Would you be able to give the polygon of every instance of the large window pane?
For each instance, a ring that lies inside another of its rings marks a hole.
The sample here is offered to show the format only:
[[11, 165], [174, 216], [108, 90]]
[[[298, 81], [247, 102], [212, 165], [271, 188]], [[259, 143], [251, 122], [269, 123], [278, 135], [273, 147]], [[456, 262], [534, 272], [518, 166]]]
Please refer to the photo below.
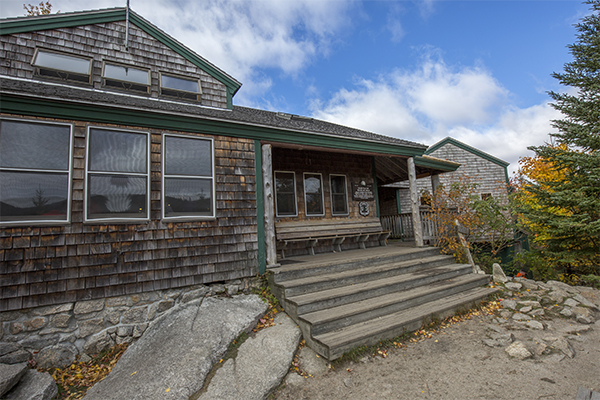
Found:
[[215, 216], [214, 203], [214, 185], [212, 148], [213, 142], [207, 139], [188, 136], [165, 135], [163, 143], [164, 155], [163, 171], [164, 177], [163, 200], [163, 218], [203, 218]]
[[16, 221], [67, 220], [68, 204], [69, 174], [64, 173], [23, 172], [13, 171], [0, 171], [0, 214], [2, 221]]
[[67, 125], [53, 124], [28, 121], [0, 120], [0, 222], [19, 222], [68, 221], [69, 216], [71, 127]]
[[142, 173], [147, 173], [147, 135], [129, 132], [123, 132], [107, 130], [91, 129], [89, 143], [89, 170], [94, 171], [119, 172]]
[[324, 215], [323, 198], [321, 176], [320, 174], [304, 174], [305, 203], [306, 215]]
[[96, 175], [90, 174], [88, 177], [88, 218], [145, 218], [147, 214], [147, 177], [120, 175]]
[[91, 128], [89, 132], [88, 159], [88, 172], [86, 190], [87, 201], [86, 214], [88, 220], [101, 219], [148, 219], [148, 135], [143, 133], [97, 129]]
[[275, 183], [276, 205], [276, 212], [277, 216], [297, 216], [296, 205], [295, 180], [295, 176], [293, 172], [279, 172], [275, 171]]
[[330, 175], [331, 188], [332, 208], [332, 215], [344, 215], [348, 214], [347, 190], [346, 181], [346, 177], [342, 175]]
[[212, 180], [206, 179], [167, 178], [166, 178], [165, 179], [165, 217], [184, 216], [213, 216], [212, 203]]
[[212, 176], [212, 150], [211, 141], [171, 136], [165, 136], [165, 157], [167, 161], [165, 167], [165, 173], [171, 175], [202, 176]]
[[172, 89], [177, 90], [196, 93], [200, 93], [200, 89], [198, 80], [186, 79], [178, 77], [171, 76], [165, 75], [161, 75], [161, 84], [162, 88]]
[[90, 71], [90, 66], [91, 60], [63, 54], [39, 50], [33, 63], [35, 66], [60, 70], [82, 74], [89, 75]]
[[104, 77], [107, 78], [136, 83], [144, 85], [149, 85], [149, 74], [147, 70], [144, 70], [125, 66], [110, 64], [106, 63], [104, 67]]
[[70, 127], [61, 125], [45, 124], [0, 120], [0, 167], [15, 168], [59, 170], [67, 170], [69, 165], [70, 137]]

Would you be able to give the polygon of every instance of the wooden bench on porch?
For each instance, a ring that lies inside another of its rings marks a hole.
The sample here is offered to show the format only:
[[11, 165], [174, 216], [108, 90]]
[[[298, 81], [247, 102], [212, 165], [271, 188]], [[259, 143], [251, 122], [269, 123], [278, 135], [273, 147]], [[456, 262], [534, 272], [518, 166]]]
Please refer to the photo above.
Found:
[[335, 250], [341, 252], [341, 244], [347, 239], [352, 239], [359, 244], [361, 248], [365, 249], [365, 242], [370, 238], [379, 242], [382, 246], [388, 245], [386, 241], [392, 232], [384, 230], [378, 218], [362, 218], [360, 219], [335, 220], [319, 219], [303, 221], [279, 222], [275, 224], [277, 247], [281, 252], [282, 258], [285, 258], [285, 251], [289, 243], [302, 241], [305, 242], [310, 254], [314, 255], [314, 247], [320, 241], [331, 240]]

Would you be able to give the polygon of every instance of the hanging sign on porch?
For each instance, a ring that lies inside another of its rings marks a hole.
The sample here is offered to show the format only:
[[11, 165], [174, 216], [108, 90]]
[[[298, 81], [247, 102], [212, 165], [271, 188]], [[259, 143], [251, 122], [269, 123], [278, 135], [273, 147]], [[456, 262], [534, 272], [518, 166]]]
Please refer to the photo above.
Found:
[[359, 211], [360, 215], [364, 216], [368, 216], [370, 212], [369, 202], [360, 202], [359, 205]]
[[366, 183], [364, 180], [358, 183], [354, 182], [352, 184], [352, 194], [353, 200], [358, 201], [370, 200], [374, 200], [374, 192], [373, 183]]

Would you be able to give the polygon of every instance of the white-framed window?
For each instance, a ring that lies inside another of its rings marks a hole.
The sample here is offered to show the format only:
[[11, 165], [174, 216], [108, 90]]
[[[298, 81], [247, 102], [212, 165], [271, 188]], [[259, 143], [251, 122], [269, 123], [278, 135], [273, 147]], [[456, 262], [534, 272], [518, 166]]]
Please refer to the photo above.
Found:
[[160, 72], [160, 91], [161, 95], [183, 99], [199, 101], [202, 93], [201, 85], [199, 79], [189, 78], [182, 77]]
[[274, 171], [275, 183], [275, 196], [276, 216], [281, 217], [293, 217], [297, 216], [296, 186], [295, 173], [288, 171]]
[[149, 70], [112, 62], [104, 61], [103, 66], [102, 81], [104, 86], [121, 89], [130, 90], [148, 93], [150, 85], [150, 72]]
[[91, 75], [92, 59], [83, 57], [45, 49], [37, 48], [32, 59], [31, 64], [34, 68], [36, 75], [40, 76], [80, 82], [89, 84]]
[[337, 174], [330, 174], [331, 203], [332, 215], [349, 215], [348, 206], [348, 202], [346, 176]]
[[324, 216], [323, 186], [322, 183], [322, 175], [319, 173], [304, 173], [304, 186], [305, 208], [305, 212], [307, 216]]
[[48, 122], [22, 120], [0, 119], [0, 223], [4, 225], [28, 223], [68, 223], [70, 219], [71, 189], [71, 173], [72, 125]]
[[149, 220], [150, 185], [149, 173], [150, 145], [149, 134], [145, 132], [95, 127], [90, 127], [88, 131], [87, 144], [85, 221], [94, 221]]
[[214, 150], [213, 139], [200, 137], [163, 134], [163, 207], [163, 218], [168, 219], [174, 218], [187, 219], [203, 219], [215, 217], [215, 188], [214, 165]]

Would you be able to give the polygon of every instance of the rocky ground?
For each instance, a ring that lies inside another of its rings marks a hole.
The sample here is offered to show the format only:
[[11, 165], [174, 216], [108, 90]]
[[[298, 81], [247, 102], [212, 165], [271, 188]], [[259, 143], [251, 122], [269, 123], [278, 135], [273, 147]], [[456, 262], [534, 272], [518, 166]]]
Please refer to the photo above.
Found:
[[600, 392], [600, 320], [600, 291], [591, 288], [570, 286], [560, 282], [550, 281], [546, 283], [517, 278], [498, 285], [500, 289], [498, 301], [489, 307], [490, 313], [479, 313], [463, 322], [445, 324], [435, 332], [428, 331], [424, 334], [386, 351], [373, 351], [357, 360], [329, 365], [308, 348], [301, 349], [297, 359], [298, 371], [291, 371], [278, 390], [271, 396], [275, 399], [365, 399], [372, 398], [409, 399], [574, 399], [580, 387]]

